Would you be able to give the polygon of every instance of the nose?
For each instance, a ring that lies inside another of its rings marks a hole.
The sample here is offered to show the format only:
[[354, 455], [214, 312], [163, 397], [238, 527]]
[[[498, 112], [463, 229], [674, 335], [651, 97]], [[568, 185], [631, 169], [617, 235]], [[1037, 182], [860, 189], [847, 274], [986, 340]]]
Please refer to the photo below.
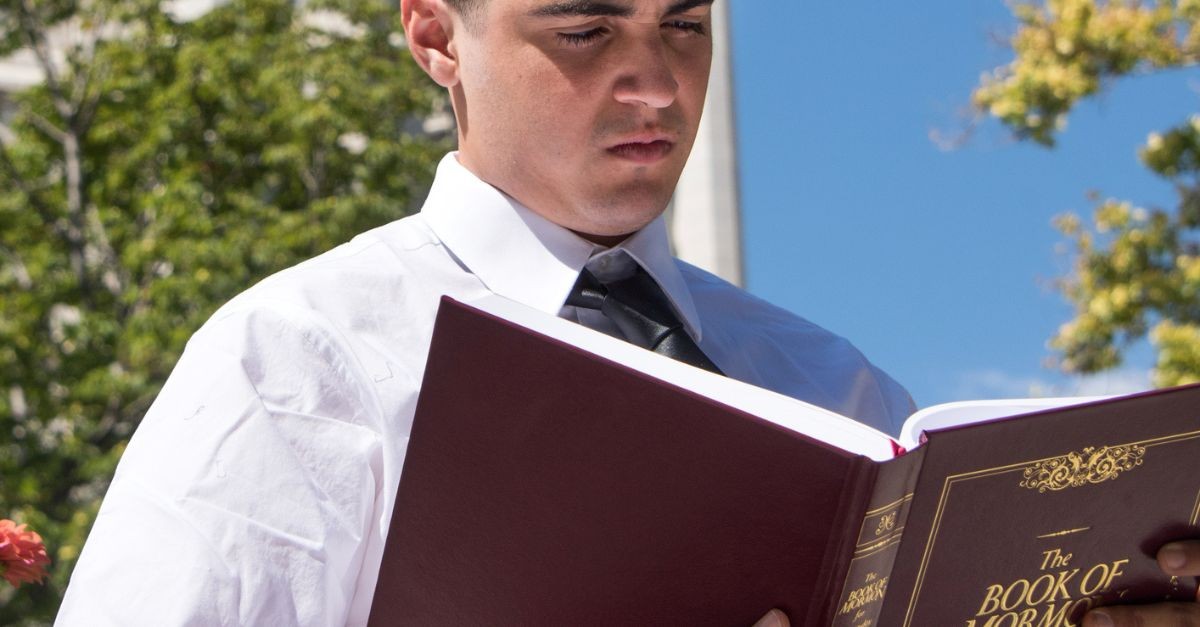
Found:
[[627, 55], [627, 61], [614, 87], [614, 98], [620, 103], [646, 106], [652, 108], [665, 108], [674, 103], [679, 87], [667, 57], [666, 45], [659, 35], [637, 43], [638, 48], [635, 53]]

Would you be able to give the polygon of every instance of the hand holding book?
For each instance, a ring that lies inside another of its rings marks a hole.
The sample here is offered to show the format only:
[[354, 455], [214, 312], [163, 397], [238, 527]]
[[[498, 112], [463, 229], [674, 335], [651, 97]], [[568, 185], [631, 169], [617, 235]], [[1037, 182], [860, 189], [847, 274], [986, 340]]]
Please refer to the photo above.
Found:
[[[1200, 627], [1200, 590], [1196, 603], [1167, 603], [1141, 606], [1109, 607], [1091, 612], [1084, 620], [1083, 627]], [[1157, 557], [1159, 565], [1166, 574], [1179, 577], [1200, 576], [1200, 540], [1167, 543], [1159, 550]]]

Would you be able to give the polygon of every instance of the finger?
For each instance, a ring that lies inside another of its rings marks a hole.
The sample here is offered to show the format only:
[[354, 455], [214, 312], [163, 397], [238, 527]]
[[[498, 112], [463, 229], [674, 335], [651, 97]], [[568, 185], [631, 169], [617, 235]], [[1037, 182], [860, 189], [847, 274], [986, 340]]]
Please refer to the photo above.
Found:
[[1081, 627], [1200, 627], [1200, 604], [1192, 603], [1164, 603], [1160, 604], [1140, 606], [1111, 607], [1093, 611], [1086, 615]]
[[758, 621], [752, 627], [789, 627], [790, 623], [785, 613], [777, 609], [772, 609]]
[[1156, 556], [1160, 567], [1168, 574], [1178, 576], [1200, 576], [1200, 541], [1193, 540], [1168, 543], [1161, 548]]

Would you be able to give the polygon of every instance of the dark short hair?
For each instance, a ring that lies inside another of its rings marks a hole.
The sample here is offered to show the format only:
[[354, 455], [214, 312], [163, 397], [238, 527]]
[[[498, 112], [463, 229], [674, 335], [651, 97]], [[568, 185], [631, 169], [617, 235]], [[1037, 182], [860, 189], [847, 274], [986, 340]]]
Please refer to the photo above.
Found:
[[463, 19], [469, 31], [478, 31], [479, 21], [476, 14], [486, 0], [446, 0], [447, 5]]
[[479, 4], [481, 4], [483, 0], [446, 0], [447, 4], [456, 11], [465, 16], [477, 8]]

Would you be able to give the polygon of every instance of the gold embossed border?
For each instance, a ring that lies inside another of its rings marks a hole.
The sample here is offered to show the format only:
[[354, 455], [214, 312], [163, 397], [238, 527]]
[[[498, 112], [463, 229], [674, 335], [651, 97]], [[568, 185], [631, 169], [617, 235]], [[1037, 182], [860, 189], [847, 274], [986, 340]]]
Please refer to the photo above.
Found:
[[[843, 595], [849, 592], [852, 578], [856, 574], [855, 563], [865, 559], [873, 557], [889, 549], [893, 549], [899, 545], [903, 537], [903, 525], [883, 533], [879, 539], [857, 545], [848, 565], [842, 586]], [[903, 507], [891, 507], [895, 506], [901, 506], [911, 501], [912, 494], [880, 511], [891, 509], [894, 514], [901, 511]], [[892, 561], [888, 562], [886, 567], [881, 568], [883, 572], [890, 572], [894, 558], [893, 554]], [[835, 612], [832, 625], [837, 625], [840, 617]], [[866, 520], [869, 521], [878, 518], [878, 512], [872, 516], [867, 516]], [[867, 527], [864, 521], [864, 532]]]
[[[951, 488], [957, 483], [969, 480], [1024, 470], [1032, 465], [1038, 465], [1057, 458], [1057, 456], [1020, 462], [999, 467], [978, 470], [949, 476], [945, 479], [928, 540], [926, 544], [903, 625], [903, 627], [911, 627], [913, 617], [919, 598], [929, 563], [937, 538]], [[1200, 438], [1200, 430], [1186, 433], [1118, 445], [1133, 447], [1139, 446], [1147, 448]], [[1192, 514], [1192, 524], [1195, 525], [1200, 518], [1200, 493], [1197, 494], [1197, 501]]]
[[[857, 537], [854, 552], [850, 559], [842, 585], [843, 595], [850, 589], [851, 578], [855, 575], [855, 562], [874, 556], [899, 544], [903, 535], [904, 526], [897, 523], [901, 513], [906, 513], [914, 497], [914, 493], [909, 493], [901, 498], [866, 512]], [[835, 613], [833, 617], [833, 625], [838, 624], [839, 616]], [[887, 524], [888, 519], [892, 521], [892, 525]]]
[[896, 527], [899, 516], [915, 495], [910, 493], [901, 498], [885, 505], [866, 512], [856, 540], [856, 553], [865, 547], [872, 546], [885, 539], [899, 533], [903, 530], [903, 526]]
[[1197, 495], [1197, 500], [1192, 513], [1191, 524], [1194, 526], [1200, 524], [1200, 491]]
[[1146, 448], [1138, 445], [1087, 447], [1082, 450], [1037, 463], [1025, 469], [1020, 486], [1041, 492], [1058, 491], [1115, 480], [1123, 474], [1142, 466]]

